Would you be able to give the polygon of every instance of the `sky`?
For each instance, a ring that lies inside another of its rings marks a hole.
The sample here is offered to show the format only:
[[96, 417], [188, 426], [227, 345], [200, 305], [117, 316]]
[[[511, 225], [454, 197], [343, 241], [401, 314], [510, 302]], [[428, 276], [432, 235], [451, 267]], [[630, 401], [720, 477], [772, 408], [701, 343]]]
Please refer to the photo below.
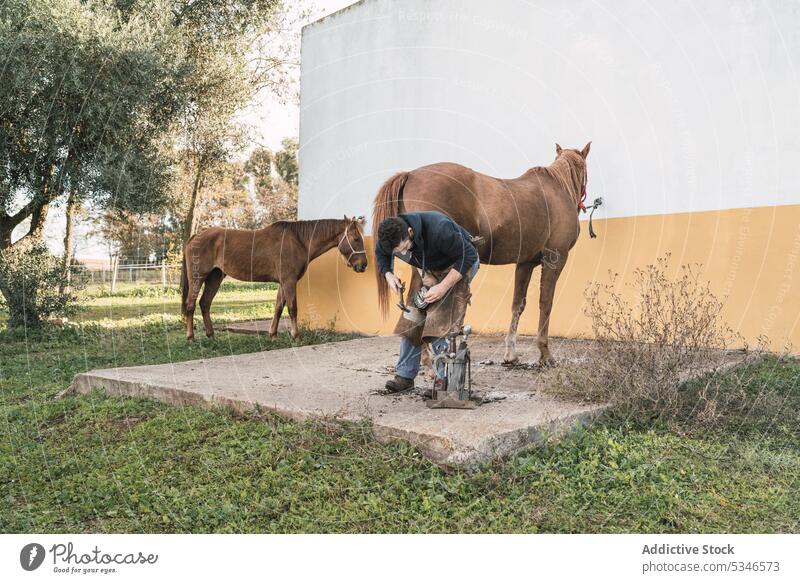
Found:
[[[283, 104], [269, 95], [265, 95], [255, 101], [242, 116], [253, 128], [255, 145], [262, 145], [272, 149], [279, 149], [281, 140], [287, 136], [298, 136], [299, 130], [299, 111], [296, 103]], [[315, 0], [309, 3], [312, 14], [303, 24], [314, 21], [352, 4], [358, 0]]]
[[[252, 143], [248, 149], [263, 146], [274, 150], [279, 149], [281, 140], [286, 137], [299, 137], [299, 111], [297, 103], [282, 103], [270, 95], [261, 95], [254, 100], [248, 108], [240, 114], [240, 119], [251, 129]], [[108, 259], [107, 248], [101, 239], [91, 236], [89, 226], [76, 220], [75, 231], [76, 251], [75, 258], [80, 259]], [[45, 239], [52, 253], [63, 254], [63, 238], [65, 226], [64, 206], [51, 209], [45, 229]], [[314, 21], [352, 4], [358, 0], [314, 0], [308, 3], [312, 16], [298, 26]]]

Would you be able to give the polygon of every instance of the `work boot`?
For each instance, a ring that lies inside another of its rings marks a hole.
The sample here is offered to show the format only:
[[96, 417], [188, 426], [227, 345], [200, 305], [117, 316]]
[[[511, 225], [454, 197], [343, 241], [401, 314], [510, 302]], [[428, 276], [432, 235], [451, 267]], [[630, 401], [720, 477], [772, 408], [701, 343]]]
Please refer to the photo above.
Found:
[[395, 377], [386, 382], [385, 386], [388, 392], [393, 393], [401, 392], [409, 390], [414, 388], [414, 380], [409, 378], [403, 377], [395, 374]]

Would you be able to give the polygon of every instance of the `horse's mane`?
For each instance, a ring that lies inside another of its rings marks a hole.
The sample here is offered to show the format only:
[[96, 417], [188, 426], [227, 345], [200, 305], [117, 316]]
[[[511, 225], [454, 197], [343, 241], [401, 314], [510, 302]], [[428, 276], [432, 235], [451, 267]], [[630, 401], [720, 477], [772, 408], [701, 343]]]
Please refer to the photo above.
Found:
[[345, 226], [345, 219], [318, 219], [316, 220], [282, 221], [278, 221], [270, 225], [279, 227], [296, 234], [301, 241], [308, 242], [313, 238], [325, 240], [342, 233]]
[[550, 166], [530, 168], [529, 172], [535, 172], [545, 173], [558, 181], [570, 195], [577, 205], [580, 200], [581, 195], [582, 183], [581, 169], [583, 169], [585, 175], [585, 162], [582, 156], [578, 153], [571, 150], [565, 150]]

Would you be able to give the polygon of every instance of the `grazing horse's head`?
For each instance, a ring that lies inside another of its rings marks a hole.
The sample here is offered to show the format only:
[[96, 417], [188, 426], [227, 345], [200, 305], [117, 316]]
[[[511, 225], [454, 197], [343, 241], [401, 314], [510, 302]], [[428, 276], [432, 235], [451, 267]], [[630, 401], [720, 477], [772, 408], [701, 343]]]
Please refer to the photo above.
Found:
[[361, 229], [365, 224], [365, 220], [364, 216], [349, 218], [345, 215], [344, 219], [347, 221], [347, 225], [341, 237], [338, 245], [338, 249], [346, 263], [350, 267], [356, 272], [361, 273], [365, 271], [367, 267], [367, 258], [361, 231]]

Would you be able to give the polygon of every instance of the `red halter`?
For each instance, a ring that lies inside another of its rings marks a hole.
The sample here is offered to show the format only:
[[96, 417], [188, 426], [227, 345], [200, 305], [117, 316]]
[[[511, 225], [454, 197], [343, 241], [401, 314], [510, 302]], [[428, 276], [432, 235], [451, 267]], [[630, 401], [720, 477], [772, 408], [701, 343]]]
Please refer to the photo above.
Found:
[[584, 175], [582, 182], [580, 196], [578, 202], [578, 209], [586, 212], [586, 207], [584, 203], [587, 196], [586, 188], [587, 186], [588, 171], [585, 170]]

